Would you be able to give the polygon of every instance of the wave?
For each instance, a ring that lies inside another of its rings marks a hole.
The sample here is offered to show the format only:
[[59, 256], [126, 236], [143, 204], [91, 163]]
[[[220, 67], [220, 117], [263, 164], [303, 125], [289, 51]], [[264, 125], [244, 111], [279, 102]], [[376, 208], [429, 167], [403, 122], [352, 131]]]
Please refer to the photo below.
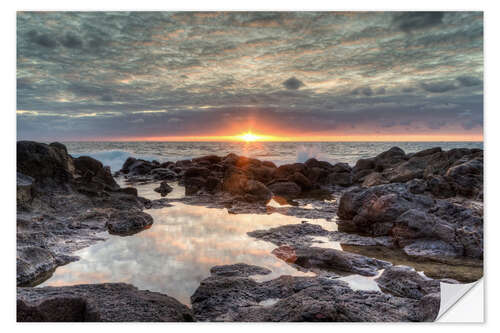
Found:
[[315, 158], [319, 160], [325, 160], [322, 153], [320, 148], [318, 145], [308, 146], [307, 146], [302, 145], [297, 148], [296, 158], [296, 162], [303, 163], [307, 161], [307, 160], [311, 158]]
[[156, 155], [141, 155], [135, 154], [131, 152], [118, 150], [112, 150], [108, 151], [104, 151], [90, 152], [71, 154], [74, 157], [89, 156], [98, 160], [106, 166], [110, 167], [112, 172], [119, 171], [125, 161], [129, 157], [133, 157], [138, 159], [149, 160], [149, 161], [156, 160], [160, 162], [164, 162], [166, 158]]

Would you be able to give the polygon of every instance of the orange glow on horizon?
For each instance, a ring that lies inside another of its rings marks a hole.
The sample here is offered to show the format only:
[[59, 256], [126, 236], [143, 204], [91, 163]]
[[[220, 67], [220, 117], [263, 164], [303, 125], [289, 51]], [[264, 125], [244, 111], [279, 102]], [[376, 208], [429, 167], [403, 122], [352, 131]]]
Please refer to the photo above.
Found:
[[402, 134], [380, 135], [326, 135], [296, 136], [275, 136], [249, 132], [233, 135], [186, 136], [166, 136], [144, 137], [101, 138], [98, 140], [94, 139], [88, 141], [127, 141], [188, 142], [244, 142], [248, 143], [255, 142], [451, 142], [455, 141], [460, 142], [472, 141], [479, 142], [483, 141], [483, 134], [472, 134], [468, 135], [458, 134]]

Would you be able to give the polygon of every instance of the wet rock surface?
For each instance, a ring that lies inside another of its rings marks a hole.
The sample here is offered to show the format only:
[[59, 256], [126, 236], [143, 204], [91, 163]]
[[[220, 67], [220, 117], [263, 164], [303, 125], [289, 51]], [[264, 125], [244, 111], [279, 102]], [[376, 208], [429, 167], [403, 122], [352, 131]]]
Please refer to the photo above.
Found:
[[[451, 277], [463, 282], [470, 282], [482, 275], [483, 237], [483, 151], [478, 149], [455, 149], [448, 151], [434, 148], [411, 154], [395, 147], [372, 158], [360, 159], [353, 168], [345, 163], [332, 164], [314, 159], [305, 162], [277, 166], [273, 163], [231, 154], [224, 156], [209, 155], [189, 160], [162, 163], [129, 158], [115, 176], [124, 177], [127, 184], [159, 184], [155, 190], [165, 198], [150, 201], [138, 196], [135, 187], [120, 188], [108, 168], [90, 157], [71, 158], [63, 144], [55, 143], [49, 145], [22, 141], [18, 143], [17, 196], [17, 286], [35, 285], [47, 278], [56, 267], [78, 259], [70, 253], [103, 239], [107, 232], [127, 236], [148, 228], [154, 222], [142, 209], [169, 207], [173, 202], [227, 209], [230, 214], [281, 214], [307, 219], [321, 219], [337, 222], [339, 230], [331, 231], [307, 222], [251, 232], [247, 235], [276, 244], [273, 255], [301, 271], [313, 271], [317, 277], [297, 277], [285, 276], [265, 282], [256, 282], [252, 277], [271, 273], [266, 268], [244, 264], [215, 266], [192, 297], [194, 318], [205, 321], [433, 321], [439, 310], [439, 281], [430, 278]], [[140, 291], [123, 283], [55, 288], [18, 288], [18, 311], [25, 320], [74, 321], [145, 321], [192, 320], [193, 316], [187, 307], [178, 307], [175, 300], [160, 294]], [[375, 280], [383, 291], [353, 290], [338, 277], [352, 275], [374, 276], [383, 273]], [[185, 186], [185, 198], [168, 198], [173, 181]], [[140, 318], [150, 303], [154, 304], [152, 313]], [[411, 268], [392, 265], [409, 265], [425, 272], [425, 277]], [[122, 313], [115, 304], [124, 304], [131, 309]]]
[[[191, 298], [194, 313], [196, 318], [201, 321], [354, 321], [433, 321], [439, 309], [439, 302], [429, 309], [429, 302], [424, 303], [420, 300], [394, 296], [380, 292], [353, 290], [344, 282], [340, 280], [320, 277], [302, 277], [282, 276], [276, 279], [260, 283], [244, 276], [223, 276], [213, 275], [203, 280]], [[423, 309], [424, 305], [428, 307], [425, 315]]]
[[140, 290], [131, 285], [122, 283], [109, 283], [105, 284], [91, 284], [60, 287], [26, 288], [17, 288], [17, 322], [153, 322], [173, 322], [194, 321], [194, 316], [190, 309], [173, 298], [159, 293]]
[[475, 211], [458, 204], [424, 195], [411, 193], [405, 184], [385, 184], [363, 189], [358, 188], [344, 193], [340, 200], [338, 215], [341, 221], [339, 225], [352, 231], [359, 232], [375, 236], [392, 236], [395, 245], [406, 249], [409, 255], [428, 257], [461, 257], [482, 258], [483, 248], [483, 219]]
[[137, 224], [131, 223], [132, 217], [141, 215], [150, 225], [152, 221], [151, 216], [140, 212], [149, 201], [137, 196], [137, 190], [131, 188], [121, 189], [112, 176], [110, 170], [95, 159], [85, 156], [74, 158], [67, 153], [65, 146], [59, 143], [45, 144], [28, 141], [18, 141], [17, 146], [17, 190], [17, 285], [22, 286], [32, 285], [47, 279], [56, 267], [77, 259], [71, 256], [72, 252], [104, 239], [102, 233], [107, 231], [107, 222], [113, 230], [115, 226], [129, 224], [128, 229], [137, 231]]

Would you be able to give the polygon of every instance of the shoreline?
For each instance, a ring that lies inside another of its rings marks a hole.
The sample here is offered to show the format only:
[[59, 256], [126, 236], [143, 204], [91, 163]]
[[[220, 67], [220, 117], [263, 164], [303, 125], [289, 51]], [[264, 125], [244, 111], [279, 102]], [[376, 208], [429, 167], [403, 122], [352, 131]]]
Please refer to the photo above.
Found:
[[[387, 249], [398, 248], [411, 257], [431, 260], [439, 256], [450, 257], [450, 262], [461, 256], [482, 259], [482, 149], [457, 149], [450, 153], [437, 148], [413, 154], [407, 154], [395, 148], [370, 159], [359, 160], [354, 167], [341, 163], [333, 165], [312, 159], [306, 162], [276, 167], [273, 163], [233, 155], [200, 157], [187, 161], [157, 163], [134, 159], [126, 161], [119, 174], [127, 178], [128, 188], [122, 189], [111, 176], [110, 170], [91, 158], [71, 158], [62, 144], [47, 146], [48, 153], [33, 159], [38, 163], [55, 151], [57, 163], [50, 163], [54, 170], [40, 172], [30, 164], [30, 154], [21, 157], [21, 169], [18, 143], [18, 206], [18, 251], [24, 247], [34, 241], [32, 235], [52, 234], [67, 219], [74, 229], [63, 237], [70, 239], [79, 239], [78, 244], [57, 251], [65, 254], [55, 258], [43, 250], [43, 264], [36, 266], [41, 270], [69, 262], [68, 256], [77, 248], [88, 246], [99, 240], [92, 238], [93, 230], [104, 231], [114, 223], [127, 233], [139, 232], [153, 225], [141, 210], [167, 207], [172, 200], [197, 205], [228, 208], [231, 213], [268, 214], [266, 204], [271, 197], [281, 196], [287, 204], [286, 214], [294, 216], [315, 216], [330, 217], [334, 214], [340, 216], [339, 231], [325, 234], [325, 230], [310, 231], [308, 225], [300, 224], [293, 230], [280, 228], [265, 230], [266, 240], [278, 246], [276, 256], [293, 266], [318, 272], [316, 278], [293, 278], [294, 281], [310, 281], [332, 295], [346, 287], [338, 281], [333, 289], [320, 283], [325, 276], [333, 277], [331, 269], [344, 270], [372, 274], [380, 267], [396, 267], [368, 257], [369, 253], [358, 254], [328, 249], [318, 249], [310, 246], [311, 232], [334, 237], [342, 242], [366, 248], [375, 244]], [[255, 310], [250, 318], [241, 313], [227, 317], [227, 307], [213, 313], [207, 310], [202, 301], [193, 303], [194, 318], [205, 320], [273, 320], [262, 313], [260, 296], [251, 300]], [[73, 198], [73, 203], [63, 201], [61, 206], [68, 210], [63, 215], [59, 209], [51, 210], [55, 221], [45, 221], [49, 226], [54, 222], [54, 229], [46, 231], [33, 230], [28, 216], [33, 216], [33, 210], [46, 211], [44, 197], [61, 198]], [[432, 313], [425, 317], [412, 317], [415, 307], [419, 307], [425, 294], [416, 299], [404, 294], [397, 317], [386, 318], [395, 320], [432, 319]], [[162, 184], [167, 198], [152, 200], [141, 198], [132, 186], [140, 183]], [[216, 273], [204, 280], [200, 287], [205, 283], [253, 283], [239, 271], [231, 275]], [[168, 200], [168, 183], [177, 182], [185, 187], [186, 197]], [[338, 206], [327, 204], [306, 212], [300, 207], [306, 202], [321, 202], [334, 196]], [[453, 240], [440, 231], [451, 227], [457, 235], [468, 229], [467, 237]], [[282, 303], [294, 294], [281, 295], [271, 309], [286, 309]], [[260, 294], [269, 287], [269, 283], [255, 285], [247, 292]], [[406, 271], [391, 275], [392, 285], [403, 274], [407, 280], [417, 278]], [[456, 226], [448, 221], [446, 215], [451, 214], [459, 218], [460, 225]], [[84, 216], [76, 214], [83, 206], [94, 211]], [[203, 290], [212, 298], [221, 297], [214, 294], [222, 290]], [[234, 307], [236, 299], [222, 301], [228, 306]], [[50, 193], [40, 195], [39, 188], [50, 188]], [[119, 212], [125, 210], [134, 214], [125, 217]], [[409, 312], [402, 311], [409, 303], [413, 310]], [[278, 207], [273, 210], [278, 213], [285, 212]], [[384, 281], [385, 289], [395, 288], [390, 286]], [[470, 239], [471, 229], [475, 238]], [[22, 293], [29, 293], [24, 287]]]

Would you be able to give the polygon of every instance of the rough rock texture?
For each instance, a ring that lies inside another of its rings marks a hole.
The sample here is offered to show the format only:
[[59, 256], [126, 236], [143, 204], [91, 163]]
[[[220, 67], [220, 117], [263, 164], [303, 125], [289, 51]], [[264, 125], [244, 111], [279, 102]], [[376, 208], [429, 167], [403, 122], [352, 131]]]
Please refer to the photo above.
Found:
[[212, 275], [202, 281], [200, 285], [191, 298], [194, 314], [197, 319], [203, 321], [340, 321], [346, 322], [367, 321], [430, 321], [434, 319], [440, 307], [426, 308], [427, 315], [423, 314], [423, 302], [415, 299], [398, 297], [374, 291], [352, 291], [345, 282], [334, 279], [318, 277], [300, 277], [282, 276], [276, 279], [259, 283], [247, 277], [235, 275], [228, 276]]
[[153, 190], [161, 194], [162, 197], [166, 196], [169, 193], [174, 189], [166, 182], [168, 181], [163, 181], [159, 184], [161, 185]]
[[391, 263], [335, 249], [314, 247], [307, 247], [305, 248], [296, 248], [295, 253], [296, 259], [293, 264], [306, 268], [316, 268], [350, 273], [354, 273], [366, 276], [375, 276], [378, 272], [378, 270], [391, 266]]
[[440, 292], [440, 281], [427, 278], [421, 275], [410, 267], [404, 266], [393, 266], [385, 269], [381, 276], [375, 279], [378, 285], [385, 290], [396, 296], [416, 299], [420, 300], [426, 295]]
[[[341, 220], [340, 226], [348, 225], [352, 230], [378, 236], [390, 235], [401, 248], [411, 245], [411, 253], [416, 255], [421, 254], [427, 256], [463, 256], [475, 258], [482, 258], [483, 248], [483, 219], [472, 210], [446, 200], [434, 199], [430, 196], [411, 193], [405, 184], [386, 184], [363, 189], [358, 188], [347, 192], [341, 197], [338, 211], [338, 215]], [[421, 251], [416, 250], [420, 247]]]
[[194, 321], [194, 317], [190, 309], [173, 298], [159, 293], [139, 290], [132, 285], [121, 283], [109, 283], [105, 284], [91, 284], [60, 287], [26, 288], [17, 288], [17, 322], [150, 322], [154, 321], [165, 322]]
[[153, 223], [153, 219], [150, 215], [143, 212], [123, 212], [119, 211], [112, 214], [106, 225], [110, 233], [113, 234], [125, 236], [132, 235], [150, 227]]
[[137, 196], [137, 190], [130, 188], [121, 189], [114, 180], [109, 169], [94, 159], [86, 156], [74, 158], [67, 154], [65, 146], [59, 143], [46, 144], [28, 141], [18, 141], [17, 146], [17, 280], [18, 286], [33, 285], [49, 277], [56, 267], [77, 259], [70, 254], [103, 238], [96, 235], [107, 230], [106, 224], [113, 215], [115, 223], [119, 222], [117, 218], [118, 212], [129, 221], [129, 216], [136, 216], [150, 201]]

